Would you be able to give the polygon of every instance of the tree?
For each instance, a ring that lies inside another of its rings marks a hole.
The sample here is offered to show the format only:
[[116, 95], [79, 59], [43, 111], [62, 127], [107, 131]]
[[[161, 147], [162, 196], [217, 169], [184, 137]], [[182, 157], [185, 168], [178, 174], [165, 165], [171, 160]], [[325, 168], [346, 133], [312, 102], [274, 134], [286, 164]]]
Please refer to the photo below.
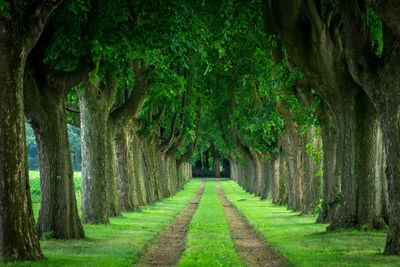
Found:
[[2, 7], [0, 21], [1, 34], [0, 49], [0, 61], [2, 62], [0, 70], [0, 79], [3, 81], [0, 86], [0, 96], [2, 100], [0, 104], [0, 130], [1, 134], [0, 151], [0, 193], [1, 197], [0, 206], [0, 257], [2, 261], [24, 260], [37, 260], [43, 258], [34, 224], [28, 178], [28, 172], [24, 118], [23, 83], [25, 66], [28, 55], [39, 38], [48, 17], [62, 1], [30, 1], [28, 6], [18, 1], [7, 1]]
[[[341, 39], [339, 33], [341, 22], [329, 2], [324, 4], [322, 9], [313, 1], [305, 1], [300, 3], [288, 1], [264, 1], [264, 14], [267, 35], [278, 34], [284, 45], [290, 59], [304, 74], [307, 79], [319, 93], [334, 115], [336, 128], [338, 132], [337, 150], [337, 160], [341, 177], [341, 200], [338, 215], [328, 229], [332, 230], [366, 224], [370, 228], [381, 228], [383, 223], [382, 215], [375, 205], [376, 192], [383, 190], [371, 179], [367, 180], [380, 172], [375, 168], [377, 159], [373, 155], [376, 155], [375, 149], [379, 149], [376, 143], [378, 126], [376, 111], [363, 91], [353, 79], [347, 68]], [[372, 155], [361, 164], [358, 160], [363, 155]]]
[[[399, 41], [399, 22], [398, 18], [399, 6], [395, 1], [376, 2], [372, 1], [335, 1], [342, 17], [344, 33], [346, 56], [350, 73], [355, 80], [363, 89], [378, 112], [385, 147], [387, 168], [386, 172], [389, 195], [389, 227], [384, 254], [400, 254], [400, 190], [400, 158], [398, 152], [400, 145], [399, 128], [400, 124], [399, 117], [399, 75], [400, 69], [398, 63], [400, 58]], [[382, 47], [375, 40], [381, 40], [383, 46], [383, 51], [379, 51]], [[379, 19], [375, 16], [371, 10], [375, 12]]]

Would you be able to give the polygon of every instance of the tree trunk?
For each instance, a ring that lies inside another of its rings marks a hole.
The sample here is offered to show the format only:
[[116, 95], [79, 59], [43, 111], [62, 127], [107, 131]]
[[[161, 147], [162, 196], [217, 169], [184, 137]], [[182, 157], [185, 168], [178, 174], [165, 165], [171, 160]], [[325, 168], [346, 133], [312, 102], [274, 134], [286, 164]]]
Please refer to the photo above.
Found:
[[309, 154], [311, 153], [307, 151], [312, 147], [312, 153], [318, 153], [321, 147], [320, 140], [316, 134], [316, 130], [315, 126], [311, 126], [307, 134], [301, 136], [301, 160], [302, 182], [303, 196], [302, 214], [307, 214], [314, 211], [317, 203], [320, 199], [321, 195], [321, 178], [323, 177], [318, 176], [318, 172], [323, 165], [316, 159], [314, 154]]
[[387, 105], [380, 110], [380, 118], [385, 145], [387, 164], [386, 172], [388, 185], [390, 214], [389, 215], [389, 230], [387, 236], [384, 254], [400, 254], [400, 181], [399, 177], [400, 173], [400, 157], [399, 153], [400, 149], [400, 109], [399, 105], [400, 101], [397, 99], [393, 99], [393, 101], [387, 101]]
[[42, 32], [45, 23], [52, 12], [62, 1], [51, 1], [44, 4], [40, 2], [32, 2], [30, 8], [22, 10], [19, 3], [12, 2], [9, 6], [10, 18], [3, 18], [0, 22], [1, 35], [0, 42], [0, 126], [0, 261], [31, 260], [38, 260], [43, 258], [34, 223], [29, 183], [24, 116], [23, 81], [27, 57], [36, 43]]
[[40, 92], [40, 105], [42, 117], [36, 116], [28, 111], [26, 115], [30, 119], [37, 141], [39, 156], [40, 171], [41, 203], [37, 225], [39, 237], [48, 232], [52, 232], [54, 238], [69, 239], [84, 238], [84, 231], [77, 210], [77, 206], [73, 178], [73, 173], [68, 136], [66, 117], [64, 105], [64, 94], [57, 94], [55, 90], [49, 89], [45, 89]]
[[231, 173], [231, 169], [230, 162], [227, 158], [224, 158], [223, 161], [223, 168], [224, 176], [226, 177], [230, 177]]
[[386, 177], [381, 175], [381, 171], [378, 167], [382, 167], [380, 160], [377, 156], [383, 149], [379, 144], [378, 136], [379, 128], [377, 113], [364, 92], [357, 98], [357, 109], [356, 113], [358, 122], [356, 152], [356, 165], [358, 188], [357, 226], [363, 229], [381, 229], [386, 227], [386, 223], [381, 213], [378, 209], [382, 200], [381, 195], [382, 191], [380, 186]]
[[142, 143], [136, 133], [137, 128], [136, 128], [135, 123], [129, 130], [128, 136], [131, 149], [132, 149], [132, 157], [134, 176], [134, 181], [136, 190], [135, 191], [137, 198], [137, 206], [142, 206], [147, 204], [147, 198], [146, 191], [147, 183], [145, 179], [144, 171], [144, 163], [142, 149]]
[[[321, 18], [326, 14], [319, 14], [320, 10], [313, 1], [294, 2], [289, 0], [271, 0], [265, 2], [264, 16], [267, 34], [275, 33], [279, 34], [282, 41], [290, 58], [320, 94], [323, 99], [329, 106], [335, 117], [338, 134], [338, 163], [341, 173], [341, 205], [336, 218], [328, 230], [346, 227], [354, 227], [358, 221], [357, 214], [358, 188], [359, 176], [355, 161], [357, 152], [356, 145], [359, 140], [355, 138], [359, 123], [356, 118], [355, 110], [357, 97], [363, 91], [355, 82], [348, 69], [339, 32], [337, 23], [329, 23]], [[342, 1], [353, 4], [357, 1]]]
[[34, 223], [28, 175], [28, 171], [24, 117], [23, 86], [23, 81], [25, 60], [20, 57], [22, 50], [15, 49], [13, 46], [7, 46], [2, 40], [0, 43], [0, 60], [1, 64], [0, 69], [0, 145], [0, 261], [29, 260], [38, 260], [44, 258], [42, 253]]
[[219, 152], [217, 152], [218, 154], [213, 155], [214, 167], [215, 178], [216, 177], [218, 178], [221, 177], [220, 170], [220, 157]]
[[110, 185], [106, 176], [107, 144], [107, 119], [108, 115], [107, 106], [104, 99], [94, 96], [95, 90], [91, 90], [91, 86], [97, 86], [93, 84], [88, 84], [83, 92], [77, 91], [79, 98], [80, 108], [82, 151], [82, 222], [90, 224], [109, 224], [108, 198], [107, 189]]
[[355, 102], [349, 97], [349, 103], [342, 103], [343, 107], [340, 109], [340, 112], [336, 112], [336, 117], [339, 141], [338, 144], [338, 162], [341, 167], [341, 196], [340, 205], [337, 216], [330, 226], [329, 225], [328, 230], [334, 230], [342, 228], [348, 228], [356, 226], [357, 210], [357, 177], [355, 171], [355, 159], [356, 129]]
[[121, 129], [115, 134], [114, 141], [114, 150], [116, 169], [117, 181], [117, 185], [119, 201], [120, 206], [122, 211], [130, 211], [134, 210], [138, 208], [138, 203], [136, 195], [137, 190], [135, 180], [135, 174], [133, 158], [133, 150], [129, 140], [128, 131], [129, 133], [129, 125], [126, 129]]
[[215, 147], [213, 142], [211, 142], [210, 146], [210, 150], [213, 158], [214, 170], [214, 176], [218, 178], [221, 177], [220, 170], [220, 154], [219, 152]]
[[323, 147], [323, 195], [321, 209], [317, 219], [317, 223], [325, 223], [332, 222], [336, 217], [339, 206], [338, 194], [340, 193], [340, 173], [337, 158], [338, 149], [337, 147], [338, 143], [337, 131], [334, 125], [334, 119], [331, 112], [324, 102], [320, 106], [318, 109], [323, 109], [318, 113], [318, 117], [321, 127], [321, 132]]
[[105, 144], [106, 148], [106, 159], [105, 163], [106, 173], [105, 171], [108, 186], [107, 187], [108, 212], [110, 217], [119, 216], [121, 215], [117, 187], [116, 167], [114, 153], [114, 138], [115, 126], [109, 119], [107, 123], [106, 142]]
[[293, 209], [294, 211], [298, 211], [302, 209], [303, 194], [302, 189], [301, 159], [300, 142], [300, 135], [296, 132], [294, 128], [294, 124], [290, 122], [290, 118], [287, 118], [287, 122], [285, 125], [285, 132], [281, 135], [283, 139], [283, 150], [285, 151], [284, 156], [286, 157], [287, 177], [287, 183], [288, 209]]
[[288, 179], [287, 162], [286, 152], [282, 149], [282, 138], [280, 138], [280, 143], [279, 148], [280, 146], [279, 161], [279, 168], [278, 173], [279, 171], [279, 177], [278, 194], [277, 201], [274, 203], [277, 205], [284, 205], [288, 204], [288, 187], [287, 183]]

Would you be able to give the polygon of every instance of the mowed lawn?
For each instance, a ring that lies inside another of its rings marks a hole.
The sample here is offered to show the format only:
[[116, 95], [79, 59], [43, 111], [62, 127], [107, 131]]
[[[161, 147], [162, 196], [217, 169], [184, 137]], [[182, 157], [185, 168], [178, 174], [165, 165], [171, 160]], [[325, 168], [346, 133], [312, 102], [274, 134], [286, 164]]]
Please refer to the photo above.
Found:
[[400, 266], [400, 256], [383, 256], [382, 254], [385, 244], [386, 236], [386, 232], [382, 231], [365, 232], [354, 230], [348, 230], [326, 233], [325, 230], [328, 224], [315, 224], [316, 215], [304, 216], [299, 216], [299, 213], [288, 210], [284, 207], [276, 207], [270, 199], [262, 200], [247, 193], [235, 181], [221, 181], [220, 184], [228, 198], [240, 211], [253, 227], [259, 231], [270, 243], [274, 245], [296, 266]]
[[219, 200], [214, 181], [207, 181], [204, 192], [197, 211], [194, 216], [189, 226], [189, 230], [186, 241], [186, 249], [178, 266], [181, 267], [224, 266], [231, 267], [244, 266], [236, 252], [222, 205]]
[[[201, 180], [191, 180], [183, 189], [174, 196], [141, 208], [141, 211], [127, 212], [123, 212], [122, 216], [110, 218], [110, 225], [84, 225], [86, 238], [82, 240], [51, 240], [41, 241], [41, 246], [46, 259], [38, 262], [21, 262], [5, 264], [3, 266], [103, 266], [132, 266], [142, 248], [148, 243], [152, 241], [157, 234], [164, 229], [192, 198], [199, 189]], [[33, 203], [35, 218], [37, 219], [40, 202]], [[78, 207], [80, 213], [80, 198], [78, 197]]]

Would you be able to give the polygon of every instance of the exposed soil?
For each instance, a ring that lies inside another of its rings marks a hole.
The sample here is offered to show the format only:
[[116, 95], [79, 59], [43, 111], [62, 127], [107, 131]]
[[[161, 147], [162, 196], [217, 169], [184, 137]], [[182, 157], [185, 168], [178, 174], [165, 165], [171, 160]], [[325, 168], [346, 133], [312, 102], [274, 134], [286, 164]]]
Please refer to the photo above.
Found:
[[227, 199], [220, 186], [216, 180], [215, 183], [219, 199], [223, 206], [227, 221], [230, 226], [230, 230], [232, 238], [235, 244], [236, 249], [240, 258], [245, 262], [247, 266], [292, 266], [287, 259], [282, 256], [278, 250], [267, 242], [264, 237], [263, 237], [254, 230], [242, 215]]
[[185, 242], [189, 224], [198, 207], [201, 198], [204, 191], [205, 181], [203, 180], [199, 190], [193, 198], [172, 222], [169, 226], [160, 233], [152, 244], [144, 248], [137, 262], [132, 266], [176, 266], [180, 259], [182, 254], [185, 249]]

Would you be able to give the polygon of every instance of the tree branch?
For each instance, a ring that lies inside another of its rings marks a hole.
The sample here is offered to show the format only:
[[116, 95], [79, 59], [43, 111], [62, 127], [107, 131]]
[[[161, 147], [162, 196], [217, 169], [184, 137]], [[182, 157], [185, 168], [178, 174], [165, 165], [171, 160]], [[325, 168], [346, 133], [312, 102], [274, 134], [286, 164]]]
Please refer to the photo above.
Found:
[[29, 53], [39, 38], [43, 30], [43, 28], [48, 18], [55, 8], [61, 4], [63, 0], [37, 0], [32, 2], [33, 3], [26, 8], [27, 12], [24, 18], [24, 23], [27, 30], [26, 34], [28, 38], [28, 42], [26, 43], [27, 47], [27, 53]]
[[341, 13], [345, 32], [346, 46], [346, 52], [348, 59], [349, 68], [355, 78], [356, 77], [359, 83], [364, 84], [368, 84], [374, 82], [370, 79], [375, 76], [375, 70], [378, 59], [372, 50], [370, 45], [369, 30], [365, 20], [362, 17], [362, 10], [364, 7], [359, 7], [359, 1], [353, 0], [336, 0], [337, 6]]
[[152, 78], [147, 75], [150, 70], [149, 68], [144, 71], [139, 67], [139, 63], [136, 58], [133, 62], [133, 68], [135, 75], [135, 82], [134, 89], [131, 95], [125, 102], [125, 103], [111, 113], [110, 117], [117, 123], [123, 125], [127, 123], [131, 119], [136, 119], [138, 116], [144, 104], [150, 88], [152, 83]]
[[197, 99], [197, 107], [196, 122], [196, 126], [195, 130], [196, 134], [195, 140], [190, 144], [188, 149], [187, 150], [180, 158], [177, 162], [178, 166], [189, 159], [193, 154], [196, 149], [198, 143], [199, 137], [200, 126], [201, 118], [201, 99], [199, 96]]

